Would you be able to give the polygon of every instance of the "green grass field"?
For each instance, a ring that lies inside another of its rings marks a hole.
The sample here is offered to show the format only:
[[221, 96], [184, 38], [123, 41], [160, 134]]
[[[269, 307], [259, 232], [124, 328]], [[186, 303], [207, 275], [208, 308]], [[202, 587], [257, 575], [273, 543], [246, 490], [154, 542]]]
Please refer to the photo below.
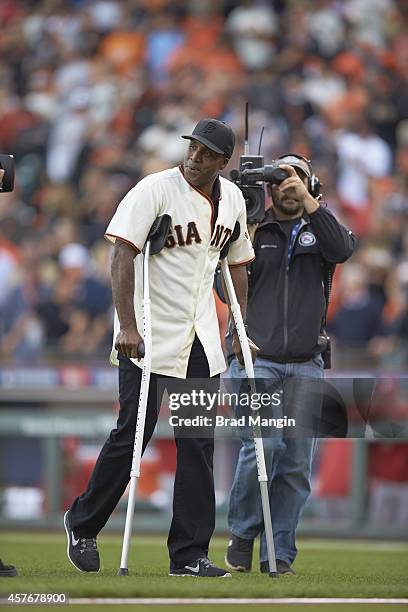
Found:
[[[300, 541], [298, 547], [300, 552], [294, 566], [297, 572], [297, 576], [287, 576], [274, 580], [259, 573], [255, 555], [254, 571], [249, 574], [234, 573], [231, 579], [217, 579], [177, 578], [168, 576], [168, 559], [164, 536], [133, 536], [129, 565], [130, 577], [116, 576], [121, 550], [121, 536], [103, 535], [98, 539], [102, 566], [99, 574], [84, 574], [77, 571], [67, 560], [65, 534], [14, 533], [0, 532], [0, 556], [5, 562], [15, 564], [20, 572], [17, 578], [2, 578], [0, 582], [0, 595], [7, 598], [10, 593], [66, 593], [67, 597], [180, 597], [221, 598], [241, 597], [246, 598], [277, 597], [355, 597], [408, 598], [408, 545], [401, 543], [382, 543], [335, 541]], [[214, 538], [210, 553], [211, 559], [222, 565], [227, 538]], [[212, 612], [236, 610], [237, 606], [211, 606]], [[343, 606], [339, 604], [330, 609], [340, 612]], [[289, 606], [284, 608], [296, 612], [297, 606]], [[359, 611], [372, 608], [361, 605]], [[384, 606], [377, 606], [378, 612], [384, 610]], [[164, 612], [167, 606], [160, 606], [160, 611]], [[90, 612], [91, 606], [83, 607]], [[104, 612], [110, 608], [103, 606]], [[146, 609], [153, 611], [152, 605]], [[274, 606], [273, 612], [279, 608]]]

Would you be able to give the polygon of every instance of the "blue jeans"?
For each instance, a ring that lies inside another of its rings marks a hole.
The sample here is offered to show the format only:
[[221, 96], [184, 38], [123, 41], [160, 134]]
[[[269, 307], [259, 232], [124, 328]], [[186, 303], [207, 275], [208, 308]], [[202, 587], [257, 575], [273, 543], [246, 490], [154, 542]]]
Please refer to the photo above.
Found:
[[[269, 482], [269, 493], [276, 558], [292, 564], [296, 556], [295, 533], [300, 516], [311, 490], [310, 482], [312, 461], [317, 445], [317, 438], [300, 435], [288, 435], [282, 430], [278, 430], [274, 437], [264, 437], [263, 441], [266, 465]], [[260, 562], [267, 561], [268, 557], [263, 522], [263, 517], [256, 462], [254, 442], [240, 431], [242, 443], [230, 496], [228, 519], [230, 531], [238, 537], [251, 540], [261, 533], [260, 552]], [[257, 357], [254, 367], [256, 379], [268, 380], [272, 383], [278, 382], [283, 392], [282, 410], [284, 415], [289, 412], [291, 416], [301, 413], [312, 379], [323, 379], [323, 361], [320, 355], [306, 362], [281, 364]], [[234, 357], [229, 370], [229, 377], [239, 379], [246, 378], [245, 370]], [[320, 412], [320, 406], [314, 406], [313, 410], [315, 415]], [[312, 396], [315, 403], [319, 401], [317, 394]]]

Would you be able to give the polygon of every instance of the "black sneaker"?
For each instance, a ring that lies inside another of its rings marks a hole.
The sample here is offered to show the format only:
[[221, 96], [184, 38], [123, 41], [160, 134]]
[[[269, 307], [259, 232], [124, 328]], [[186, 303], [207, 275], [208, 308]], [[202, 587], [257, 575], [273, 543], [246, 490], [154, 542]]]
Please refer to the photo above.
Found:
[[17, 569], [12, 565], [4, 565], [2, 561], [0, 559], [0, 577], [13, 577], [17, 576]]
[[[286, 561], [283, 561], [278, 559], [276, 560], [277, 572], [281, 575], [295, 575], [296, 573]], [[260, 572], [263, 573], [269, 573], [269, 563], [268, 561], [264, 561], [260, 563]]]
[[180, 568], [171, 568], [170, 571], [169, 576], [182, 576], [205, 577], [218, 577], [222, 578], [227, 577], [231, 577], [231, 574], [225, 570], [217, 567], [206, 557], [200, 557], [195, 562]]
[[68, 557], [72, 564], [81, 572], [99, 572], [100, 566], [100, 561], [97, 547], [96, 538], [75, 538], [74, 532], [70, 526], [68, 515], [70, 511], [67, 511], [64, 516], [64, 526], [66, 531], [68, 543], [67, 550]]
[[231, 538], [229, 542], [227, 551], [225, 557], [225, 562], [228, 568], [236, 571], [247, 572], [251, 571], [254, 540], [244, 539], [231, 534]]

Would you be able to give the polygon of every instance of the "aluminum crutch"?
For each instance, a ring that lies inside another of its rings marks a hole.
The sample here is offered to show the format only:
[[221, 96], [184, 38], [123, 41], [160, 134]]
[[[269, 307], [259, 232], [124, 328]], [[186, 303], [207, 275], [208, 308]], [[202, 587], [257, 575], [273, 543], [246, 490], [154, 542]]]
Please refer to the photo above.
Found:
[[[259, 425], [253, 427], [257, 469], [261, 495], [264, 525], [267, 547], [269, 567], [269, 576], [274, 578], [279, 577], [279, 573], [277, 572], [272, 523], [269, 500], [268, 481], [262, 437]], [[255, 392], [255, 376], [251, 353], [239, 304], [237, 300], [235, 291], [227, 261], [226, 255], [221, 261], [221, 268], [230, 304], [230, 308], [234, 321], [243, 355], [246, 373], [248, 380], [249, 390], [251, 394]]]
[[130, 474], [130, 483], [120, 565], [118, 575], [125, 576], [129, 575], [128, 566], [128, 558], [130, 547], [136, 495], [137, 480], [140, 475], [140, 469], [146, 414], [151, 369], [152, 347], [151, 312], [149, 281], [149, 257], [158, 253], [163, 247], [167, 237], [171, 222], [171, 215], [165, 214], [156, 219], [149, 233], [143, 253], [143, 335], [144, 341], [139, 344], [138, 352], [143, 358], [142, 378], [139, 395], [138, 412], [135, 434], [132, 462]]

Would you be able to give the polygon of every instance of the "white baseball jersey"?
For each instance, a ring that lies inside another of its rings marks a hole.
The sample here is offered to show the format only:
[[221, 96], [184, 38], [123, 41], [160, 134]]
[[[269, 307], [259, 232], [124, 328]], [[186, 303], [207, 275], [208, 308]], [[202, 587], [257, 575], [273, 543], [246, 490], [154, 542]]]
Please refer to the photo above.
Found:
[[[231, 246], [228, 256], [229, 265], [244, 265], [254, 259], [254, 252], [246, 228], [246, 210], [244, 198], [238, 187], [220, 176], [220, 196], [217, 220], [214, 228], [214, 206], [211, 198], [189, 183], [184, 176], [181, 166], [146, 176], [130, 191], [120, 203], [106, 231], [105, 237], [114, 243], [117, 238], [126, 242], [140, 252], [145, 244], [150, 228], [157, 217], [166, 213], [172, 217], [171, 229], [164, 248], [161, 252], [149, 258], [149, 267], [152, 325], [152, 372], [185, 379], [192, 344], [196, 333], [203, 346], [212, 377], [226, 369], [222, 350], [213, 292], [213, 278], [221, 250], [239, 220], [241, 231], [239, 237]], [[135, 282], [134, 305], [138, 330], [142, 332], [143, 261], [141, 256], [135, 256]], [[113, 344], [120, 328], [118, 317], [115, 311]], [[118, 365], [117, 352], [112, 346], [111, 363]], [[132, 360], [135, 364], [142, 368], [142, 361]]]

